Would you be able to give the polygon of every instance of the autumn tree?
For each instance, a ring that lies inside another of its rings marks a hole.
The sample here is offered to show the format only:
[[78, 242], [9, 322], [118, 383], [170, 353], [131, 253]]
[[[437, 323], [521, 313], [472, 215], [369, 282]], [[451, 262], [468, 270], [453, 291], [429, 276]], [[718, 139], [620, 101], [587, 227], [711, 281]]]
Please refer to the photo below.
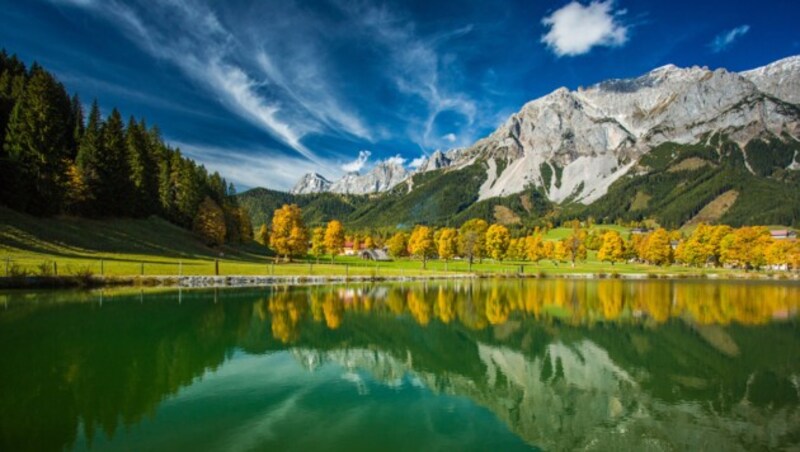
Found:
[[606, 261], [611, 262], [612, 265], [617, 262], [622, 262], [624, 259], [624, 241], [619, 233], [615, 231], [607, 231], [602, 237], [602, 243], [597, 254], [597, 258], [601, 261]]
[[554, 264], [567, 260], [568, 256], [566, 246], [564, 240], [554, 242], [550, 257]]
[[725, 236], [720, 243], [721, 254], [720, 258], [723, 263], [747, 269], [756, 269], [765, 264], [765, 252], [772, 240], [769, 230], [765, 227], [761, 226], [746, 226], [737, 229]]
[[197, 214], [194, 220], [193, 229], [196, 234], [208, 245], [213, 246], [218, 246], [224, 243], [226, 234], [226, 228], [224, 214], [218, 204], [209, 197], [205, 197], [199, 206]]
[[569, 237], [562, 240], [566, 259], [570, 261], [573, 268], [576, 261], [582, 261], [587, 259], [587, 250], [585, 244], [586, 237], [587, 235], [585, 230], [579, 228], [577, 224], [573, 224], [573, 230]]
[[723, 225], [713, 226], [702, 223], [697, 226], [689, 237], [681, 241], [675, 250], [675, 259], [680, 262], [693, 266], [700, 266], [708, 264], [718, 264], [720, 261], [720, 256], [721, 250], [720, 246], [722, 239], [732, 231], [731, 227]]
[[302, 210], [295, 204], [288, 205], [284, 204], [281, 208], [275, 210], [272, 222], [272, 231], [270, 235], [270, 243], [272, 248], [287, 261], [291, 261], [291, 256], [303, 254], [308, 250], [308, 235], [302, 219]]
[[318, 264], [321, 255], [325, 254], [326, 250], [325, 243], [325, 228], [321, 227], [317, 227], [312, 230], [311, 241], [311, 253], [316, 259]]
[[467, 258], [471, 267], [475, 258], [482, 259], [485, 252], [485, 235], [488, 228], [487, 222], [481, 219], [471, 219], [464, 223], [459, 230], [458, 239], [458, 244], [459, 252], [462, 257]]
[[394, 258], [398, 258], [403, 257], [408, 255], [408, 241], [407, 234], [403, 232], [396, 232], [386, 243], [388, 250], [389, 254]]
[[455, 256], [457, 251], [458, 237], [458, 231], [454, 228], [444, 228], [439, 231], [437, 241], [437, 251], [440, 259], [447, 261]]
[[337, 220], [332, 220], [326, 226], [324, 238], [325, 249], [330, 253], [332, 262], [336, 255], [341, 254], [344, 248], [345, 240], [344, 228], [341, 222]]
[[656, 265], [669, 265], [672, 261], [672, 251], [669, 234], [665, 229], [660, 228], [648, 234], [644, 240], [641, 257], [648, 263]]
[[265, 246], [269, 246], [269, 230], [266, 224], [262, 224], [260, 227], [256, 237], [256, 241], [261, 244]]
[[370, 234], [369, 234], [364, 237], [363, 246], [364, 249], [374, 249], [375, 247], [375, 242], [373, 238]]
[[785, 265], [790, 268], [790, 258], [794, 250], [797, 246], [797, 242], [788, 240], [772, 240], [772, 243], [765, 248], [764, 254], [765, 262], [772, 266], [781, 266]]
[[411, 255], [422, 259], [423, 263], [423, 268], [426, 268], [427, 260], [435, 254], [436, 250], [436, 245], [434, 241], [434, 236], [433, 231], [430, 227], [419, 225], [414, 228], [408, 242], [408, 250]]
[[535, 233], [530, 235], [525, 238], [525, 255], [530, 261], [538, 264], [539, 261], [547, 257], [544, 252], [542, 235], [539, 233]]
[[496, 260], [502, 261], [506, 255], [510, 241], [510, 234], [508, 230], [505, 226], [498, 224], [493, 224], [486, 230], [486, 248], [487, 254]]

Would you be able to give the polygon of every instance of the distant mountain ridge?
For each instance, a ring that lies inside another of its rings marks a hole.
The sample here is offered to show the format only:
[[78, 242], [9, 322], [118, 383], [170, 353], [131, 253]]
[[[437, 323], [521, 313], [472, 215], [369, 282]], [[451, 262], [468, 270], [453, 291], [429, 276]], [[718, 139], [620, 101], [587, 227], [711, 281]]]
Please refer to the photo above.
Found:
[[[760, 68], [739, 72], [701, 67], [681, 68], [668, 64], [635, 78], [610, 80], [573, 91], [563, 88], [528, 103], [491, 134], [467, 148], [434, 152], [412, 172], [395, 163], [381, 162], [365, 175], [350, 174], [324, 188], [324, 184], [309, 184], [306, 176], [293, 191], [297, 194], [323, 192], [358, 194], [383, 194], [380, 203], [384, 215], [401, 205], [411, 214], [394, 213], [392, 220], [382, 221], [376, 213], [361, 213], [356, 224], [368, 224], [413, 221], [437, 221], [434, 207], [422, 208], [411, 202], [432, 204], [431, 199], [454, 199], [440, 190], [458, 190], [456, 206], [442, 205], [448, 219], [467, 210], [489, 217], [497, 204], [519, 204], [511, 198], [538, 192], [535, 199], [551, 203], [554, 210], [622, 217], [659, 216], [667, 208], [677, 212], [669, 218], [682, 223], [723, 191], [742, 191], [732, 207], [764, 205], [765, 217], [795, 224], [800, 216], [800, 201], [790, 195], [783, 206], [770, 205], [767, 192], [791, 194], [800, 181], [800, 56], [792, 56]], [[657, 206], [657, 201], [675, 203], [689, 196], [695, 201], [684, 208]], [[752, 179], [752, 186], [763, 186], [764, 193], [748, 194], [748, 188], [736, 185]], [[618, 192], [619, 187], [635, 185], [637, 191], [626, 196]], [[509, 207], [523, 217], [533, 213], [522, 207]], [[630, 205], [638, 192], [641, 199], [635, 209]], [[736, 221], [746, 221], [747, 216], [740, 210]], [[447, 174], [448, 183], [432, 181]], [[414, 192], [425, 190], [425, 198]]]

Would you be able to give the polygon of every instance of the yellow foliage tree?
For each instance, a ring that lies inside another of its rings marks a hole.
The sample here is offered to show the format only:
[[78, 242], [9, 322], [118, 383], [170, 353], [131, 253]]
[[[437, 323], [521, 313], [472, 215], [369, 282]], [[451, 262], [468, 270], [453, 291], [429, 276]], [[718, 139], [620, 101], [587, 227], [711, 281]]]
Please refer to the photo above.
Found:
[[597, 254], [597, 258], [601, 261], [607, 261], [614, 265], [614, 263], [624, 261], [625, 246], [624, 241], [619, 233], [613, 230], [605, 233], [602, 238], [602, 243]]
[[586, 260], [587, 256], [587, 250], [585, 244], [587, 234], [585, 230], [581, 229], [575, 224], [574, 224], [572, 233], [562, 241], [566, 259], [570, 261], [573, 268], [576, 261]]
[[543, 242], [541, 234], [537, 233], [530, 235], [525, 238], [525, 253], [527, 258], [531, 261], [538, 264], [539, 261], [547, 257], [543, 248]]
[[447, 261], [455, 256], [457, 251], [458, 237], [458, 233], [456, 229], [452, 228], [443, 228], [438, 232], [437, 247], [437, 251], [440, 259]]
[[371, 249], [375, 248], [375, 243], [371, 235], [367, 235], [364, 239], [363, 246], [364, 249]]
[[408, 250], [411, 255], [422, 259], [423, 263], [423, 268], [426, 268], [427, 260], [435, 254], [436, 250], [436, 246], [434, 240], [434, 234], [432, 229], [426, 226], [417, 225], [412, 232], [408, 242]]
[[311, 245], [311, 254], [316, 257], [318, 263], [320, 256], [326, 253], [325, 238], [325, 228], [321, 227], [317, 227], [312, 230]]
[[398, 232], [392, 236], [386, 243], [389, 253], [392, 257], [397, 258], [407, 256], [408, 252], [408, 240], [407, 235], [403, 232]]
[[695, 229], [689, 237], [680, 242], [675, 251], [675, 259], [683, 263], [693, 266], [700, 266], [708, 264], [718, 264], [720, 261], [720, 246], [722, 239], [732, 231], [730, 227], [725, 225], [713, 226], [702, 223], [695, 228]]
[[765, 250], [765, 260], [767, 264], [774, 266], [781, 266], [786, 265], [787, 267], [791, 267], [791, 256], [797, 246], [797, 242], [786, 240], [772, 240], [772, 242]]
[[542, 259], [554, 259], [555, 246], [556, 242], [550, 241], [543, 241], [541, 247], [541, 255]]
[[551, 260], [555, 263], [567, 260], [568, 253], [567, 252], [566, 246], [563, 240], [562, 241], [558, 241], [553, 244], [552, 251], [550, 254]]
[[758, 268], [765, 264], [765, 252], [767, 248], [772, 242], [772, 238], [768, 229], [762, 226], [746, 226], [737, 229], [725, 236], [720, 243], [720, 259], [723, 263], [747, 269]]
[[285, 260], [290, 261], [292, 256], [306, 253], [308, 249], [308, 234], [302, 219], [302, 211], [296, 204], [284, 205], [274, 212], [272, 224], [272, 232], [270, 236], [270, 243], [272, 248], [280, 255], [284, 256]]
[[223, 244], [226, 236], [226, 227], [224, 213], [221, 207], [208, 196], [201, 202], [194, 220], [193, 229], [196, 234], [202, 239], [205, 244], [212, 246], [218, 246]]
[[327, 224], [324, 237], [324, 242], [327, 252], [330, 253], [332, 262], [336, 255], [341, 254], [344, 248], [345, 240], [344, 229], [342, 223], [337, 220], [332, 220]]
[[494, 259], [502, 261], [506, 257], [506, 253], [510, 242], [510, 234], [508, 230], [504, 225], [498, 224], [493, 224], [486, 230], [486, 253]]
[[470, 265], [471, 266], [475, 258], [482, 259], [485, 253], [486, 239], [485, 235], [488, 228], [487, 222], [481, 219], [471, 219], [462, 224], [458, 236], [458, 242], [459, 252], [462, 257], [467, 258]]
[[643, 247], [641, 257], [646, 261], [655, 265], [669, 265], [672, 261], [672, 251], [669, 234], [665, 229], [660, 228], [647, 235], [643, 243]]

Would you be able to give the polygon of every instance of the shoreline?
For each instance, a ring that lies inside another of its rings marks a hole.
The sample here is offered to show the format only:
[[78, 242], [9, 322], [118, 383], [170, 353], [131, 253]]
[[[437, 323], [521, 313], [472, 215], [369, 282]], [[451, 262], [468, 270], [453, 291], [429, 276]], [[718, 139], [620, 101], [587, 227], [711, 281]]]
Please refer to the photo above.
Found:
[[800, 281], [800, 273], [732, 273], [723, 275], [712, 273], [554, 273], [537, 272], [539, 273], [464, 273], [398, 276], [356, 276], [334, 275], [317, 276], [309, 275], [266, 275], [262, 276], [242, 275], [212, 276], [169, 275], [159, 276], [46, 276], [0, 277], [0, 290], [37, 289], [58, 289], [116, 287], [164, 287], [187, 288], [239, 287], [257, 287], [275, 285], [310, 285], [377, 282], [401, 282], [447, 280], [486, 279], [599, 279], [646, 280], [650, 279], [669, 280], [699, 279], [721, 281]]

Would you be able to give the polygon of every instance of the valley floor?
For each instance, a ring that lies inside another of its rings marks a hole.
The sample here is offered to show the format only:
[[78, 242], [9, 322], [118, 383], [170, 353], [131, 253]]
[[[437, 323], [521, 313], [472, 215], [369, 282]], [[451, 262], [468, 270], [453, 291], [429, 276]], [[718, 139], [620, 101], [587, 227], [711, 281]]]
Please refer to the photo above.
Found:
[[[144, 219], [92, 220], [72, 218], [38, 219], [0, 208], [0, 277], [56, 276], [63, 277], [75, 276], [91, 277], [96, 281], [159, 284], [175, 283], [178, 276], [245, 276], [274, 277], [273, 281], [324, 280], [347, 278], [377, 279], [428, 278], [452, 277], [585, 276], [611, 277], [616, 276], [755, 278], [764, 277], [792, 278], [798, 275], [784, 272], [744, 272], [718, 268], [701, 269], [678, 266], [659, 267], [635, 263], [610, 264], [596, 260], [594, 252], [590, 252], [587, 261], [574, 264], [545, 261], [537, 263], [482, 260], [470, 266], [466, 260], [453, 260], [449, 262], [430, 260], [424, 269], [421, 260], [403, 259], [387, 262], [372, 262], [349, 256], [338, 256], [332, 262], [328, 256], [318, 260], [310, 258], [288, 263], [275, 263], [262, 245], [252, 244], [213, 250], [204, 246], [189, 232], [157, 218]], [[549, 231], [547, 238], [558, 239], [569, 232], [565, 227]]]

